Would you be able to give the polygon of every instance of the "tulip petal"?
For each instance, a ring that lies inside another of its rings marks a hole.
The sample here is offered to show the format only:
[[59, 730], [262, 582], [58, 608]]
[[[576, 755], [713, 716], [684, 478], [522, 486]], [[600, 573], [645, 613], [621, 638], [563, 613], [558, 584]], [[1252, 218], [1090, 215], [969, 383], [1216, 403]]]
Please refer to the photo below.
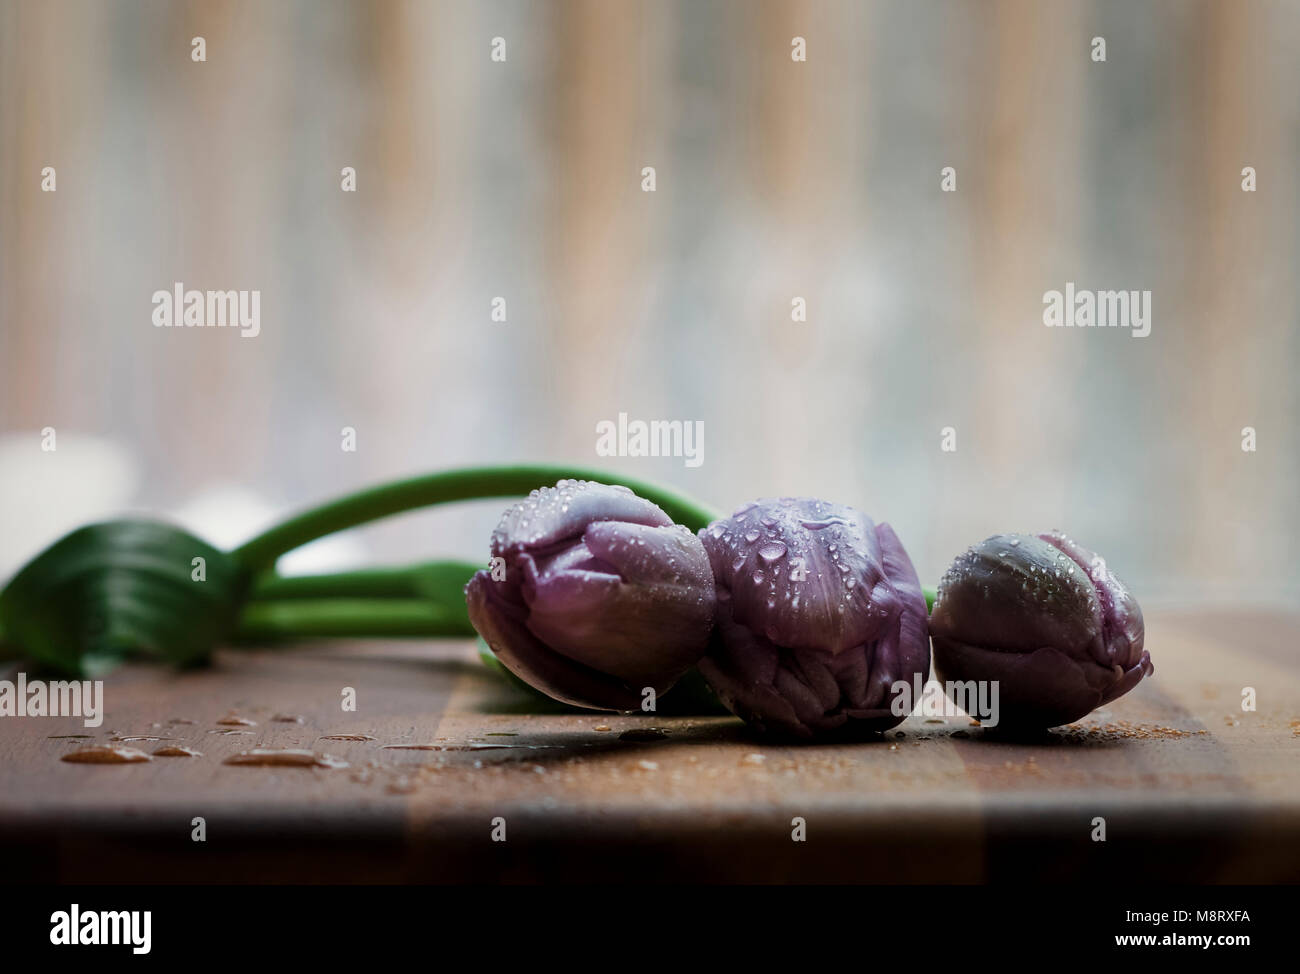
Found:
[[1154, 674], [1154, 668], [1151, 662], [1149, 653], [1143, 652], [1137, 663], [1124, 672], [1121, 678], [1104, 691], [1100, 703], [1106, 704], [1133, 689], [1143, 678]]
[[495, 594], [501, 583], [494, 582], [487, 572], [480, 571], [471, 579], [466, 590], [468, 611], [473, 625], [505, 667], [521, 679], [556, 699], [576, 706], [601, 710], [635, 710], [642, 699], [638, 690], [552, 651], [529, 631], [523, 608], [506, 601]]
[[1102, 642], [1101, 606], [1088, 576], [1076, 563], [1046, 541], [1030, 536], [996, 535], [974, 546], [958, 558], [944, 575], [930, 619], [930, 633], [1008, 652], [1030, 652], [1049, 645], [1073, 657], [1107, 663]]
[[1136, 665], [1142, 654], [1144, 638], [1144, 623], [1139, 605], [1123, 581], [1110, 570], [1104, 558], [1079, 544], [1058, 531], [1043, 533], [1039, 537], [1060, 550], [1083, 569], [1093, 584], [1099, 600], [1105, 656], [1100, 661], [1117, 664], [1126, 669]]
[[670, 527], [648, 526], [618, 522], [598, 522], [589, 526], [583, 536], [583, 542], [592, 555], [607, 564], [629, 583], [690, 590], [694, 595], [701, 585], [712, 589], [713, 577], [704, 548], [698, 538], [679, 524]]
[[633, 524], [605, 522], [591, 525], [583, 541], [549, 563], [547, 570], [538, 570], [533, 559], [525, 554], [518, 557], [524, 577], [523, 589], [529, 610], [527, 627], [542, 642], [571, 659], [625, 681], [662, 692], [699, 659], [711, 628], [714, 608], [712, 581], [702, 546], [694, 536], [675, 527], [650, 527]]
[[491, 553], [500, 556], [524, 550], [541, 550], [581, 536], [591, 523], [603, 521], [616, 521], [654, 526], [668, 526], [673, 523], [660, 508], [621, 486], [571, 480], [561, 482], [554, 487], [533, 491], [527, 499], [506, 511], [492, 537]]
[[735, 617], [779, 645], [795, 648], [824, 649], [833, 653], [874, 640], [894, 615], [892, 580], [886, 578], [877, 536], [871, 521], [855, 509], [815, 500], [787, 498], [779, 501], [763, 500], [727, 520], [718, 522], [701, 532], [717, 583], [730, 592]]
[[1080, 719], [1102, 703], [1101, 687], [1113, 679], [1110, 671], [1092, 662], [1081, 662], [1051, 647], [1020, 653], [997, 652], [936, 636], [934, 640], [935, 668], [940, 679], [946, 682], [986, 681], [998, 683], [997, 726], [1008, 728], [1027, 727], [1039, 728], [1057, 726]]

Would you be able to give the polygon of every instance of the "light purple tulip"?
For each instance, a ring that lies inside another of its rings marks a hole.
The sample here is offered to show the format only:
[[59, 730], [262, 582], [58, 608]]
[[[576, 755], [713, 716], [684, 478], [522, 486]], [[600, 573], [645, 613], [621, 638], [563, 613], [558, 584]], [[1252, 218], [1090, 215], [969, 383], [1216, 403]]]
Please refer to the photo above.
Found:
[[807, 740], [884, 731], [904, 719], [891, 711], [893, 684], [928, 678], [929, 660], [925, 602], [914, 567], [893, 530], [852, 508], [812, 499], [785, 498], [749, 504], [700, 532], [718, 588], [717, 628], [700, 670], [730, 709], [761, 731]]
[[1070, 723], [1126, 693], [1154, 670], [1145, 648], [1141, 608], [1125, 584], [1109, 569], [1104, 559], [1058, 532], [1036, 535], [995, 535], [961, 554], [942, 578], [930, 622], [937, 676], [946, 681], [999, 681], [1000, 726], [1039, 729]]
[[558, 700], [593, 709], [632, 710], [641, 708], [645, 687], [661, 694], [698, 661], [706, 647], [713, 620], [715, 597], [708, 560], [700, 541], [656, 506], [624, 487], [581, 481], [562, 481], [553, 488], [542, 488], [506, 512], [491, 539], [491, 552], [505, 576], [494, 581], [491, 570], [477, 572], [465, 589], [471, 622], [502, 663], [518, 677]]

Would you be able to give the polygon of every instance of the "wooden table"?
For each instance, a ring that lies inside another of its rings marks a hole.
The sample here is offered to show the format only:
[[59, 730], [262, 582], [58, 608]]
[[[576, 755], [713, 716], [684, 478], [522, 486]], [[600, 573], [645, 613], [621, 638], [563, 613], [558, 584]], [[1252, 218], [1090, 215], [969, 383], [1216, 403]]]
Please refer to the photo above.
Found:
[[[1300, 616], [1284, 612], [1151, 612], [1147, 632], [1157, 674], [1128, 696], [1073, 726], [1032, 741], [1000, 741], [965, 718], [911, 718], [877, 743], [831, 746], [779, 746], [753, 740], [734, 717], [619, 716], [545, 709], [480, 666], [471, 643], [352, 643], [220, 653], [212, 668], [189, 672], [132, 664], [107, 677], [105, 724], [89, 730], [76, 718], [16, 718], [0, 721], [0, 845], [10, 880], [121, 881], [687, 881], [976, 882], [990, 880], [1300, 881]], [[172, 743], [203, 753], [114, 766], [66, 763], [63, 753], [115, 736], [171, 738], [129, 743], [147, 752]], [[223, 759], [254, 747], [314, 749], [348, 762], [347, 768], [233, 766]], [[1242, 713], [1242, 690], [1256, 688], [1259, 709]], [[357, 712], [340, 709], [345, 686], [356, 689]], [[231, 712], [256, 723], [242, 727], [216, 723]], [[191, 840], [195, 817], [205, 820], [206, 842]], [[795, 818], [805, 822], [806, 841], [792, 841]], [[1093, 841], [1096, 818], [1105, 819], [1105, 842]], [[493, 840], [494, 820], [504, 820], [505, 842]]]

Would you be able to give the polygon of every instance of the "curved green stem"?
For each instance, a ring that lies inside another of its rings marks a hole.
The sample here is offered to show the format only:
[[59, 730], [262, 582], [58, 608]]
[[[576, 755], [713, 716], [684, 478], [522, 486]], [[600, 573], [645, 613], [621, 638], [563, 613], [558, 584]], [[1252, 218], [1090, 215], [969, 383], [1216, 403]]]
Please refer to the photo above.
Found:
[[449, 560], [407, 566], [374, 568], [330, 574], [294, 576], [263, 575], [254, 584], [249, 603], [245, 605], [235, 635], [237, 639], [262, 641], [325, 636], [373, 637], [398, 636], [465, 636], [473, 634], [462, 592], [478, 566], [465, 561]]
[[387, 566], [325, 574], [286, 576], [265, 573], [255, 581], [250, 592], [251, 602], [291, 599], [318, 599], [336, 597], [361, 598], [446, 598], [453, 595], [456, 600], [463, 600], [463, 589], [480, 565], [461, 560], [445, 560], [404, 566]]
[[321, 599], [294, 599], [258, 602], [246, 606], [234, 634], [236, 640], [244, 642], [310, 637], [389, 638], [396, 637], [471, 637], [475, 634], [462, 603], [459, 607], [439, 605], [424, 599], [362, 598], [332, 598]]
[[314, 539], [397, 513], [451, 501], [520, 496], [563, 479], [581, 479], [620, 484], [660, 506], [674, 520], [696, 532], [719, 515], [699, 502], [656, 485], [603, 471], [563, 465], [541, 464], [533, 465], [479, 467], [440, 472], [367, 489], [301, 513], [255, 537], [231, 553], [252, 573], [271, 567], [280, 556]]

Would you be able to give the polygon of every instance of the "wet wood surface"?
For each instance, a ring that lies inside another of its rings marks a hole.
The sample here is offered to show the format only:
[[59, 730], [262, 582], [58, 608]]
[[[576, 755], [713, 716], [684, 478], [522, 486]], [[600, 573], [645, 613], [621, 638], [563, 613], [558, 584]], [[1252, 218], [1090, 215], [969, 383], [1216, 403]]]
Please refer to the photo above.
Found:
[[[1151, 612], [1147, 628], [1156, 676], [1100, 713], [1036, 740], [1002, 741], [964, 717], [914, 717], [876, 742], [829, 746], [776, 745], [752, 738], [737, 719], [725, 716], [621, 716], [550, 709], [505, 683], [478, 662], [472, 643], [354, 643], [222, 652], [211, 668], [185, 672], [132, 663], [105, 678], [105, 723], [88, 729], [76, 718], [7, 718], [0, 722], [0, 845], [10, 865], [6, 880], [337, 882], [556, 881], [972, 882], [992, 879], [1300, 881], [1300, 617], [1283, 612]], [[333, 757], [332, 767], [225, 763], [234, 755], [259, 748], [300, 749]], [[125, 764], [70, 764], [62, 756], [85, 746], [128, 746], [153, 758]], [[190, 747], [198, 756], [152, 756], [164, 747]], [[1246, 686], [1256, 689], [1257, 710], [1241, 709]], [[342, 710], [345, 687], [355, 690], [356, 712]], [[195, 818], [203, 818], [206, 841], [192, 840]], [[1105, 819], [1105, 842], [1096, 841], [1097, 819]], [[800, 819], [806, 840], [793, 840]]]

